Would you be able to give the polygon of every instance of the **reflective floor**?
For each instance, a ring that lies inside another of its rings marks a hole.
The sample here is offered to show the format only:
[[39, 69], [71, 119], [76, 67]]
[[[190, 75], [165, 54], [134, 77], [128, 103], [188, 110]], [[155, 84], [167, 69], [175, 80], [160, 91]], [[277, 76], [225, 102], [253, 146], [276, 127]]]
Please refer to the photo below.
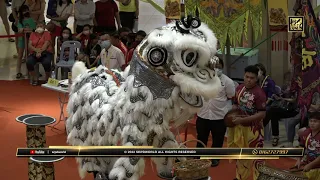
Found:
[[[16, 63], [17, 59], [12, 57], [17, 54], [14, 42], [10, 42], [5, 38], [0, 38], [0, 80], [16, 80], [15, 75], [16, 77]], [[145, 3], [140, 1], [140, 8], [139, 25], [139, 29], [148, 32], [153, 29], [161, 26], [165, 24], [165, 16], [152, 7], [149, 3]], [[0, 35], [6, 35], [6, 34], [1, 18], [0, 21]], [[73, 30], [74, 17], [69, 18], [68, 26]], [[22, 74], [25, 75], [27, 74], [25, 63], [22, 66]], [[155, 0], [159, 5], [164, 6], [164, 0]], [[7, 7], [8, 15], [11, 13], [11, 7]], [[44, 74], [42, 66], [40, 66], [40, 74]]]

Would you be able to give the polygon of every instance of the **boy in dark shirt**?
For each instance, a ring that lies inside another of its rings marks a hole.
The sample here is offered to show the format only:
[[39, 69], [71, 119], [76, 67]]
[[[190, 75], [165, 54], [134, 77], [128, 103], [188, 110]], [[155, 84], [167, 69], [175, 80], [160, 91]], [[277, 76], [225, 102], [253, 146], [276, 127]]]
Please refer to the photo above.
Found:
[[310, 114], [309, 123], [309, 128], [306, 128], [303, 132], [299, 134], [300, 138], [300, 146], [305, 148], [305, 153], [306, 151], [304, 158], [300, 159], [300, 158], [297, 160], [296, 167], [299, 168], [302, 166], [306, 176], [311, 180], [317, 180], [317, 179], [320, 175], [320, 112], [314, 112]]
[[90, 68], [97, 67], [98, 61], [100, 57], [99, 56], [101, 52], [102, 49], [99, 43], [98, 44], [99, 40], [99, 36], [95, 35], [96, 34], [92, 34], [90, 35], [91, 43], [89, 45], [89, 50], [90, 48], [89, 55], [89, 62], [87, 62], [87, 66]]

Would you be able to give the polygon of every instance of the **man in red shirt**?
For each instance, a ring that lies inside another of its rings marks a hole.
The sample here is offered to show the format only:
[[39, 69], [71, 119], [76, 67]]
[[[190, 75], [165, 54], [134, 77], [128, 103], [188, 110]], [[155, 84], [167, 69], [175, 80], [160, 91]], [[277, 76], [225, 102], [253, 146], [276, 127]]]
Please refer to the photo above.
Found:
[[127, 47], [124, 44], [120, 39], [120, 34], [119, 36], [118, 32], [114, 32], [110, 34], [110, 40], [113, 46], [114, 46], [120, 49], [124, 55], [125, 57], [126, 58], [128, 51]]
[[[120, 28], [121, 26], [120, 18], [117, 4], [113, 1], [115, 0], [100, 0], [95, 3], [96, 8], [95, 15], [94, 23], [95, 25], [94, 31], [97, 33], [108, 32], [112, 32], [116, 31], [116, 24], [117, 22], [117, 27]], [[116, 22], [115, 21], [116, 18]]]

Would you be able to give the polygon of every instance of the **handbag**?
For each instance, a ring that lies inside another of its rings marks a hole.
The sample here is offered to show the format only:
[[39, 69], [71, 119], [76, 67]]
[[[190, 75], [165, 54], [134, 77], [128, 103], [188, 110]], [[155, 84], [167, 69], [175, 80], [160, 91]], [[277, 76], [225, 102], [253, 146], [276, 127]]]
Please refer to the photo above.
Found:
[[297, 108], [296, 104], [294, 103], [283, 100], [276, 100], [272, 102], [270, 106], [272, 108], [278, 108], [288, 111], [295, 111]]
[[[15, 19], [12, 13], [11, 12], [8, 18], [9, 21], [13, 23], [15, 22]], [[27, 0], [25, 0], [20, 7], [24, 5], [26, 1]], [[17, 13], [18, 15], [18, 12]]]

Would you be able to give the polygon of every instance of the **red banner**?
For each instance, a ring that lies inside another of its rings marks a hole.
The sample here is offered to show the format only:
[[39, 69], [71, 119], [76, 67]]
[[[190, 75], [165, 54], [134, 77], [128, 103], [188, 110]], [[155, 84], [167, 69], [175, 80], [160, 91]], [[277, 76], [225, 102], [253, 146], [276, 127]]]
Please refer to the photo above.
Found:
[[319, 30], [320, 30], [318, 22], [313, 10], [310, 0], [302, 0], [302, 11], [304, 15], [304, 31], [302, 34], [303, 44], [301, 53], [302, 57], [301, 64], [301, 82], [302, 80], [301, 89], [302, 89], [299, 102], [300, 106], [309, 108], [314, 96], [315, 98], [319, 92], [320, 94], [320, 39]]

